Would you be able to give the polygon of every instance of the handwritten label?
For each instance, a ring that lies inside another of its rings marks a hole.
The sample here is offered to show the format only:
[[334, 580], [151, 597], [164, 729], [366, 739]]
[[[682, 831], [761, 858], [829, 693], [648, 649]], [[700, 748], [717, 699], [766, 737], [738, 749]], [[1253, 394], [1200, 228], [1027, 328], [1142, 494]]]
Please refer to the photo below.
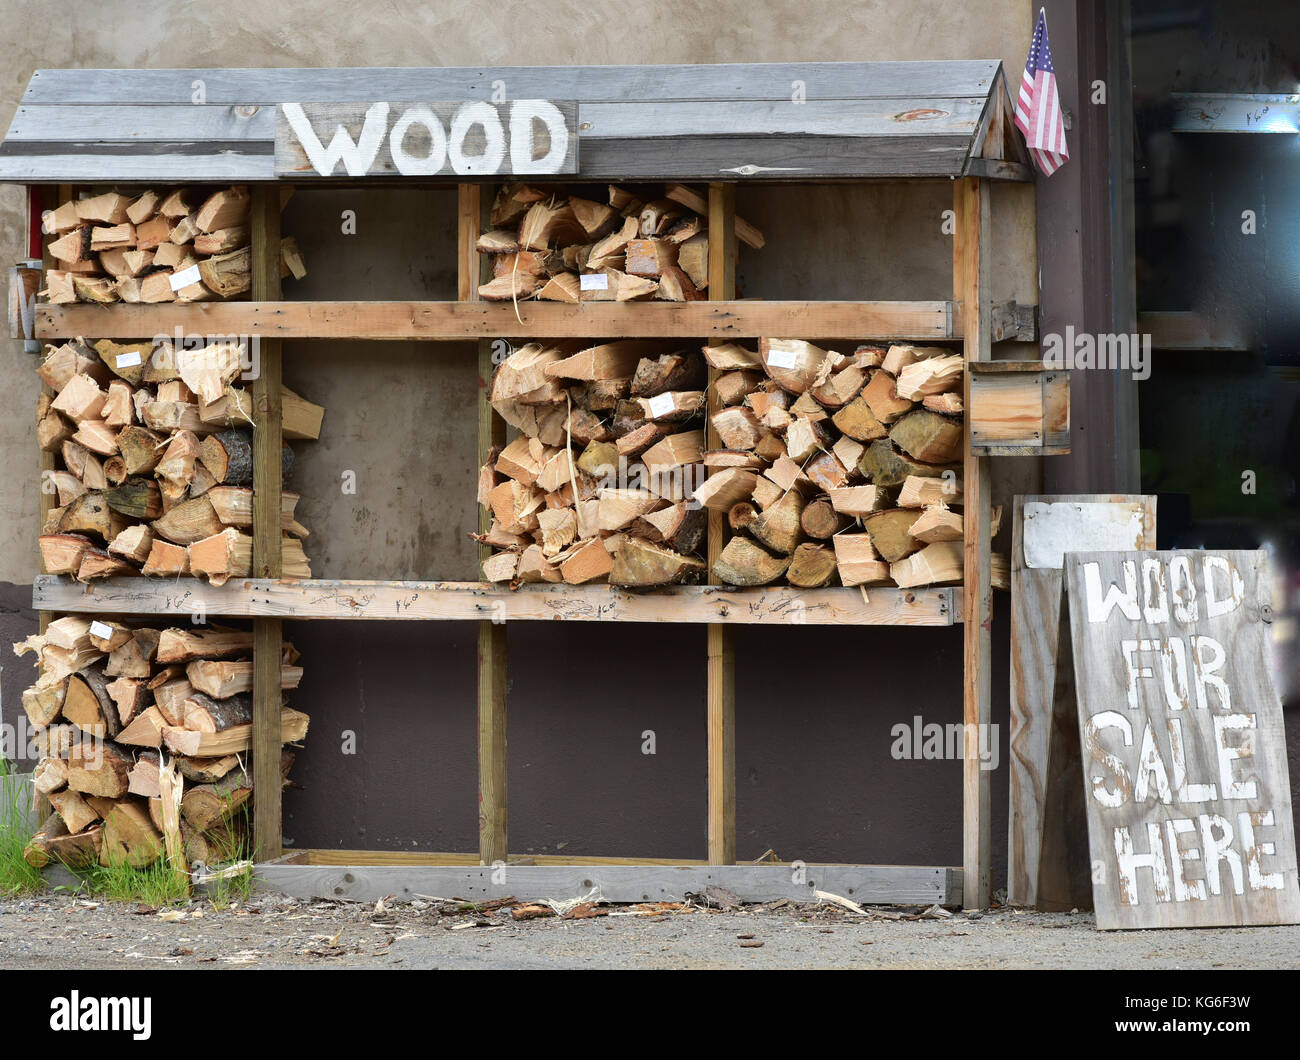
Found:
[[586, 291], [597, 290], [607, 290], [609, 286], [609, 279], [607, 275], [603, 273], [596, 274], [584, 274], [580, 276], [580, 290]]
[[169, 277], [171, 290], [175, 292], [199, 282], [201, 278], [200, 270], [198, 265], [194, 265], [173, 274]]
[[474, 176], [576, 173], [578, 142], [577, 102], [519, 99], [498, 103], [481, 101], [314, 103], [283, 102], [277, 114], [274, 164], [277, 177], [292, 179], [342, 177], [395, 177], [418, 178], [450, 173]]
[[768, 360], [768, 366], [788, 370], [796, 369], [797, 361], [795, 353], [789, 350], [775, 349], [769, 351]]
[[104, 622], [96, 621], [92, 621], [89, 630], [90, 636], [97, 638], [106, 640], [112, 638], [114, 631], [112, 627]]
[[656, 418], [673, 413], [676, 407], [674, 399], [671, 393], [665, 393], [649, 398], [649, 405], [650, 416]]
[[142, 363], [141, 355], [139, 351], [132, 351], [124, 353], [118, 354], [115, 360], [116, 367], [120, 369], [129, 367], [138, 366]]
[[1267, 561], [1264, 552], [1067, 552], [1065, 566], [1095, 906], [1099, 929], [1294, 923], [1300, 921], [1300, 900], [1281, 706], [1271, 682]]

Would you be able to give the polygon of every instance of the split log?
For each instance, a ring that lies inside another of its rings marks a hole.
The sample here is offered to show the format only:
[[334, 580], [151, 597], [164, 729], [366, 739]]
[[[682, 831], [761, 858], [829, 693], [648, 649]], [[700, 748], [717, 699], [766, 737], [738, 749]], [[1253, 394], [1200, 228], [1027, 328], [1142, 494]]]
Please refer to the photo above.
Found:
[[81, 793], [111, 798], [120, 798], [127, 793], [129, 772], [134, 760], [113, 743], [96, 741], [92, 743], [83, 743], [73, 748], [68, 760], [68, 787]]
[[916, 406], [914, 402], [902, 397], [898, 393], [894, 377], [881, 368], [873, 372], [870, 380], [862, 392], [861, 396], [877, 419], [883, 424], [889, 425]]
[[792, 585], [804, 588], [817, 588], [829, 585], [835, 576], [837, 569], [834, 551], [826, 545], [805, 542], [799, 545], [793, 553], [786, 575], [788, 582]]
[[889, 509], [871, 514], [864, 519], [864, 525], [875, 549], [883, 560], [892, 564], [902, 559], [921, 547], [921, 543], [910, 535], [910, 528], [915, 519], [915, 513], [904, 509]]
[[710, 510], [729, 511], [735, 504], [747, 500], [753, 494], [758, 478], [755, 472], [738, 468], [727, 468], [711, 474], [703, 483], [696, 487], [693, 496], [696, 503]]
[[78, 791], [65, 789], [49, 793], [48, 798], [55, 812], [58, 813], [69, 833], [76, 834], [100, 819], [99, 813], [90, 806]]
[[178, 504], [150, 524], [154, 534], [178, 545], [191, 545], [222, 532], [223, 526], [207, 496], [201, 496]]
[[963, 575], [963, 548], [961, 542], [943, 541], [929, 544], [913, 554], [899, 561], [890, 564], [890, 576], [899, 587], [905, 588], [962, 581]]
[[62, 710], [63, 717], [84, 732], [97, 737], [115, 737], [122, 727], [115, 700], [108, 689], [108, 681], [101, 666], [92, 666], [73, 674], [69, 679]]
[[[163, 732], [163, 741], [168, 750], [176, 754], [192, 757], [218, 757], [248, 750], [251, 746], [252, 724], [240, 724], [216, 733], [203, 733], [166, 725]], [[281, 734], [285, 743], [302, 741], [307, 734], [309, 719], [307, 715], [289, 708], [283, 708], [281, 712]]]
[[701, 560], [683, 555], [639, 538], [629, 538], [615, 554], [609, 576], [610, 584], [633, 588], [647, 588], [675, 584], [695, 583], [702, 579], [707, 565]]
[[252, 632], [225, 630], [188, 630], [174, 628], [161, 631], [157, 642], [156, 661], [159, 665], [186, 663], [198, 659], [220, 659], [245, 653], [251, 653], [253, 645], [253, 636]]
[[962, 428], [959, 423], [925, 409], [918, 409], [900, 418], [890, 431], [889, 436], [896, 446], [917, 461], [933, 464], [950, 462], [960, 458], [962, 451]]
[[802, 539], [801, 518], [805, 500], [798, 490], [790, 490], [779, 500], [764, 509], [749, 527], [749, 531], [754, 538], [773, 552], [785, 556], [791, 555]]
[[790, 556], [775, 556], [746, 537], [732, 537], [713, 564], [713, 573], [727, 584], [738, 586], [757, 586], [769, 584], [786, 573], [791, 561]]
[[895, 448], [888, 439], [882, 439], [869, 446], [859, 462], [859, 471], [876, 486], [892, 487], [901, 485], [909, 476], [941, 478], [946, 470], [959, 474], [959, 467], [927, 464], [913, 459]]
[[890, 567], [879, 556], [871, 542], [869, 534], [838, 534], [832, 540], [840, 581], [846, 586], [886, 583], [890, 576]]
[[910, 531], [912, 537], [927, 544], [938, 541], [963, 541], [963, 521], [962, 514], [941, 506], [927, 507], [911, 526]]
[[587, 541], [574, 551], [559, 566], [562, 579], [569, 584], [585, 584], [603, 579], [612, 571], [613, 559], [606, 547], [605, 542], [598, 538]]

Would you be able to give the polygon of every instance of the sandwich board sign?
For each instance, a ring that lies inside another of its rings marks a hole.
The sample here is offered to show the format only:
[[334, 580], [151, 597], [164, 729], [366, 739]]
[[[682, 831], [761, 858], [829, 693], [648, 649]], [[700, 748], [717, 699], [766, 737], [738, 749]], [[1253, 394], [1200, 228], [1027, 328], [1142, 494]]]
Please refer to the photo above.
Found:
[[469, 176], [480, 178], [503, 176], [540, 176], [577, 173], [578, 130], [576, 101], [557, 102], [539, 99], [523, 99], [498, 103], [478, 101], [411, 103], [280, 103], [276, 117], [275, 174], [283, 179]]
[[1269, 674], [1268, 638], [1271, 620], [1266, 555], [1263, 551], [1069, 552], [1065, 560], [1095, 910], [1099, 929], [1300, 923], [1300, 894], [1281, 705]]

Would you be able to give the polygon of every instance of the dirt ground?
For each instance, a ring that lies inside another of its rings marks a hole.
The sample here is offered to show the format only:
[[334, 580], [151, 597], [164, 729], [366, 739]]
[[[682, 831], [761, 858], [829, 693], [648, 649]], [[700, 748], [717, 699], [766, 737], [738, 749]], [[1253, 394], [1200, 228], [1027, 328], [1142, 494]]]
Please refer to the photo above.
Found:
[[206, 900], [164, 911], [57, 894], [0, 901], [0, 969], [100, 969], [166, 967], [530, 969], [555, 968], [651, 969], [656, 968], [1093, 968], [1300, 968], [1300, 927], [1098, 933], [1089, 914], [1043, 914], [1006, 909], [946, 915], [942, 910], [870, 907], [865, 916], [827, 904], [776, 903], [719, 909], [696, 903], [673, 906], [585, 906], [563, 919], [543, 907], [488, 904], [478, 907], [448, 899], [365, 905], [257, 894], [245, 902], [218, 912]]

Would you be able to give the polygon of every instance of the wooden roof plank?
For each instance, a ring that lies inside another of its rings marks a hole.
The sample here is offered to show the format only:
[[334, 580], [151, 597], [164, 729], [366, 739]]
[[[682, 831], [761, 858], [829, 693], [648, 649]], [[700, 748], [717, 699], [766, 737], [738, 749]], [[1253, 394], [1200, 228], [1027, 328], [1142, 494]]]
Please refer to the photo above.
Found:
[[379, 99], [441, 99], [486, 98], [494, 92], [493, 81], [503, 81], [510, 98], [574, 99], [583, 102], [652, 100], [792, 100], [795, 81], [802, 81], [808, 100], [986, 96], [1000, 63], [996, 60], [944, 60], [938, 61], [665, 65], [631, 66], [417, 68], [93, 70], [64, 69], [35, 71], [24, 96], [23, 104], [166, 103], [193, 105], [197, 82], [202, 82], [206, 105], [271, 104], [289, 100], [324, 103]]

